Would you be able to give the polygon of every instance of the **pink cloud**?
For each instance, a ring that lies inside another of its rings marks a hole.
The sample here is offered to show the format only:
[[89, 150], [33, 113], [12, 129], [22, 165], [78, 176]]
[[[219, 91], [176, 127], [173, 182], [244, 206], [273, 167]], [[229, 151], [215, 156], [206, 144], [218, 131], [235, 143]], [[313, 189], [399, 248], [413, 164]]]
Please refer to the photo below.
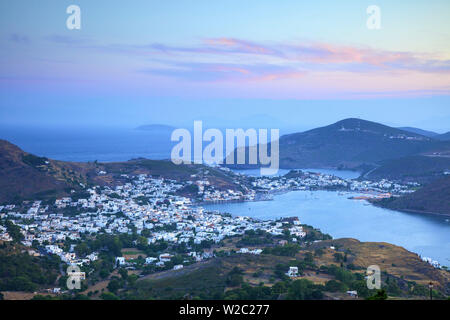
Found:
[[214, 38], [210, 39], [206, 39], [204, 43], [215, 48], [223, 48], [234, 49], [235, 52], [249, 53], [269, 55], [275, 54], [276, 50], [267, 47], [263, 45], [247, 41], [231, 38]]

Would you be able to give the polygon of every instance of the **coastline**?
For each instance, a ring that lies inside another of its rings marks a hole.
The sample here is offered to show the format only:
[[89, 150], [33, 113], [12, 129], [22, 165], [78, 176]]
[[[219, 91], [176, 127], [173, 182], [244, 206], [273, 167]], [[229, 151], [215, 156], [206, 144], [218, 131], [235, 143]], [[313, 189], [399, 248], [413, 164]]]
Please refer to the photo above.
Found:
[[[440, 257], [433, 254], [414, 250], [415, 245], [411, 246], [405, 245], [404, 241], [402, 242], [394, 241], [390, 238], [380, 239], [368, 239], [362, 238], [356, 234], [348, 234], [344, 235], [338, 234], [326, 229], [325, 226], [321, 225], [316, 222], [307, 222], [307, 224], [311, 225], [331, 235], [336, 239], [350, 237], [363, 242], [384, 242], [399, 246], [420, 256], [429, 256], [439, 261], [443, 265], [448, 265], [447, 258]], [[427, 215], [430, 217], [443, 217], [443, 215], [435, 214], [425, 214], [414, 212], [407, 212], [399, 210], [395, 210], [376, 205], [370, 201], [366, 200], [364, 202], [366, 206], [377, 208], [394, 212], [402, 213], [402, 214], [419, 217], [422, 215]], [[205, 210], [221, 212], [232, 214], [234, 216], [246, 216], [252, 218], [267, 220], [275, 220], [280, 217], [260, 217], [252, 215], [248, 215], [246, 212], [234, 211], [230, 212], [225, 209], [217, 208], [209, 208], [205, 205]], [[283, 194], [292, 193], [293, 191], [312, 192], [324, 192], [341, 196], [342, 191], [336, 190], [324, 190], [285, 190], [279, 194]], [[243, 202], [261, 202], [257, 200], [252, 200], [250, 201], [240, 201]], [[288, 212], [285, 216], [292, 216], [293, 212]], [[269, 204], [267, 210], [271, 210], [271, 205]], [[353, 193], [350, 191], [343, 191], [346, 193]], [[342, 197], [349, 201], [349, 197]], [[208, 204], [214, 207], [214, 204], [210, 203]], [[298, 217], [302, 218], [297, 214]]]
[[445, 213], [441, 213], [426, 211], [419, 210], [405, 209], [398, 209], [390, 208], [386, 206], [381, 205], [375, 201], [368, 201], [370, 204], [380, 208], [394, 211], [406, 213], [411, 213], [421, 215], [429, 215], [437, 217], [445, 217], [450, 218], [450, 214]]

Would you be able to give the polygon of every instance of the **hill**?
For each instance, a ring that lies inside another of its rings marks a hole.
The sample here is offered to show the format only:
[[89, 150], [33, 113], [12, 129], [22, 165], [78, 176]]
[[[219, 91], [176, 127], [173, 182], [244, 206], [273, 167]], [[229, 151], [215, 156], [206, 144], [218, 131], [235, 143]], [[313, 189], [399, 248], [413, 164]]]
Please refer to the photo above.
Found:
[[404, 211], [425, 213], [429, 213], [445, 215], [450, 215], [450, 175], [448, 175], [443, 178], [435, 181], [427, 185], [413, 193], [399, 198], [393, 198], [376, 201], [375, 204], [391, 209]]
[[24, 246], [20, 244], [0, 241], [0, 291], [21, 291], [32, 292], [38, 289], [54, 287], [59, 273], [59, 259], [54, 256], [42, 256], [33, 249]]
[[434, 137], [439, 135], [438, 133], [421, 129], [420, 128], [408, 127], [399, 127], [398, 129], [405, 131], [422, 135], [428, 137]]
[[65, 194], [72, 189], [76, 189], [80, 188], [80, 183], [87, 183], [86, 174], [89, 169], [86, 164], [82, 165], [78, 164], [51, 160], [44, 157], [39, 157], [23, 151], [16, 146], [4, 140], [0, 140], [0, 203], [6, 201], [12, 201], [29, 197], [49, 195], [60, 195]]
[[440, 135], [438, 135], [433, 138], [443, 141], [450, 141], [450, 132], [445, 133]]
[[[367, 267], [374, 264], [379, 265], [383, 273], [383, 288], [387, 288], [389, 295], [409, 299], [426, 298], [428, 291], [425, 287], [431, 280], [441, 292], [446, 292], [450, 278], [447, 272], [436, 269], [424, 262], [415, 254], [400, 247], [385, 243], [363, 242], [353, 239], [337, 239], [316, 242], [305, 248], [298, 248], [289, 255], [277, 255], [264, 250], [262, 255], [221, 254], [215, 259], [191, 265], [181, 270], [170, 270], [150, 275], [139, 279], [134, 287], [128, 289], [121, 293], [124, 297], [129, 296], [139, 299], [182, 299], [187, 297], [201, 299], [315, 299], [348, 299], [345, 290], [357, 290], [362, 298], [375, 294], [368, 291], [364, 277]], [[290, 266], [298, 266], [300, 275], [291, 281], [284, 275]], [[294, 289], [299, 280], [305, 285], [303, 294], [295, 293]], [[341, 256], [344, 260], [337, 260]]]
[[441, 178], [446, 171], [450, 170], [450, 157], [446, 156], [420, 155], [415, 155], [411, 156], [395, 159], [382, 161], [379, 166], [367, 172], [363, 177], [368, 179], [377, 180], [385, 178], [386, 179], [393, 180], [412, 181], [422, 183], [427, 183], [433, 180]]
[[161, 160], [135, 159], [126, 162], [104, 163], [91, 162], [87, 163], [56, 161], [43, 157], [39, 157], [23, 151], [18, 147], [4, 140], [0, 140], [0, 203], [21, 201], [27, 199], [44, 198], [62, 196], [70, 194], [71, 190], [78, 190], [82, 188], [81, 184], [86, 185], [114, 185], [123, 182], [122, 174], [129, 174], [133, 175], [144, 174], [180, 181], [193, 181], [206, 179], [219, 190], [240, 190], [240, 186], [234, 183], [233, 179], [228, 174], [221, 170], [201, 165], [175, 165], [171, 161]]
[[442, 143], [428, 137], [394, 128], [377, 123], [359, 119], [346, 119], [328, 126], [304, 132], [281, 136], [280, 141], [280, 167], [285, 168], [326, 167], [335, 167], [354, 168], [363, 164], [374, 163], [384, 160], [404, 157], [409, 155], [418, 154], [441, 148]]
[[[106, 184], [111, 185], [121, 181], [121, 174], [132, 174], [130, 175], [147, 174], [156, 177], [161, 177], [167, 179], [171, 179], [184, 182], [189, 181], [208, 180], [210, 184], [219, 190], [225, 190], [229, 189], [236, 190], [241, 190], [241, 187], [235, 183], [233, 177], [229, 174], [217, 168], [208, 167], [203, 165], [176, 165], [170, 161], [165, 160], [134, 159], [126, 162], [104, 163], [100, 163], [96, 164], [96, 170], [106, 172], [106, 174], [100, 176], [98, 175], [92, 176], [89, 181], [94, 184], [102, 185]], [[191, 195], [186, 193], [186, 196]]]

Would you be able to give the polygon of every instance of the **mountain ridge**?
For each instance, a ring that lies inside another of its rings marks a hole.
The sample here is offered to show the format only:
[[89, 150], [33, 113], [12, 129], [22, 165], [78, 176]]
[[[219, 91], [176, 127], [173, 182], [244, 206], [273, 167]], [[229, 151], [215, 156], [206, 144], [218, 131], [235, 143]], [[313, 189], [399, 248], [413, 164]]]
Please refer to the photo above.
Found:
[[17, 146], [5, 140], [0, 140], [0, 203], [9, 202], [17, 202], [37, 198], [52, 198], [70, 195], [72, 190], [78, 191], [87, 185], [112, 186], [123, 180], [120, 176], [125, 175], [149, 174], [153, 176], [182, 181], [193, 181], [203, 178], [207, 179], [220, 190], [232, 189], [237, 190], [241, 188], [222, 170], [201, 165], [176, 165], [168, 160], [133, 159], [128, 161], [104, 163], [92, 162], [71, 162], [59, 161], [37, 156], [24, 151]]
[[440, 148], [442, 143], [422, 135], [405, 131], [374, 122], [353, 118], [348, 118], [326, 126], [299, 133], [282, 136], [280, 140], [280, 163], [282, 168], [309, 167], [314, 166], [354, 168], [366, 163], [375, 163], [382, 160], [398, 158], [414, 154], [418, 154]]
[[396, 129], [399, 129], [405, 131], [419, 134], [432, 138], [439, 135], [438, 133], [432, 131], [424, 130], [419, 128], [411, 127], [399, 127]]
[[433, 138], [443, 141], [450, 141], [450, 130], [449, 132], [439, 135], [438, 135]]

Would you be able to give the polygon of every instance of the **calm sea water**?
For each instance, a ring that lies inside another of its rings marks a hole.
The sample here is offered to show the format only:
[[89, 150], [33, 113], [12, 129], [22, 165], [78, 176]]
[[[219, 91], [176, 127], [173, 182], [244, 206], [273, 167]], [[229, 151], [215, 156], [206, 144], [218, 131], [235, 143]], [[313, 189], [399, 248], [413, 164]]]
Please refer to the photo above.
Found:
[[5, 139], [17, 145], [27, 152], [57, 160], [86, 162], [98, 160], [100, 162], [126, 161], [134, 158], [143, 157], [151, 159], [170, 159], [170, 154], [173, 144], [170, 140], [170, 134], [163, 132], [159, 133], [123, 128], [25, 128], [0, 126], [0, 139]]
[[275, 196], [273, 201], [234, 203], [211, 205], [204, 206], [210, 210], [217, 210], [239, 216], [248, 216], [261, 219], [274, 219], [282, 217], [298, 216], [301, 222], [318, 228], [336, 238], [349, 237], [364, 241], [386, 242], [401, 246], [420, 255], [433, 258], [443, 265], [450, 266], [450, 223], [444, 218], [436, 216], [405, 213], [383, 209], [371, 205], [364, 201], [351, 200], [347, 198], [357, 194], [347, 193], [341, 195], [337, 192], [317, 191], [313, 192], [305, 191], [296, 191]]

